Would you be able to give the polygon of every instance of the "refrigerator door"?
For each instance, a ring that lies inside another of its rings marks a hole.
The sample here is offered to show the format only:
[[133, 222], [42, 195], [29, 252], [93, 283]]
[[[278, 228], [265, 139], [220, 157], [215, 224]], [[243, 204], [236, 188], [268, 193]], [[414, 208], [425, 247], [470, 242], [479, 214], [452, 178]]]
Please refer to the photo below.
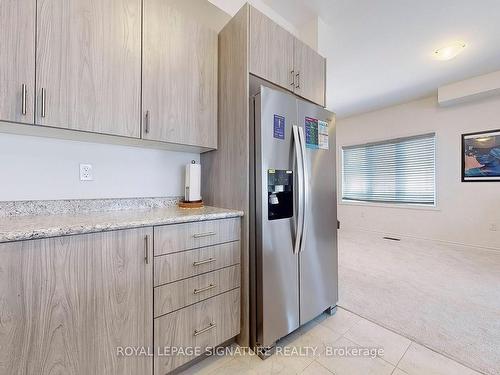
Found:
[[294, 97], [263, 86], [254, 101], [255, 147], [255, 235], [256, 288], [257, 342], [261, 347], [271, 347], [278, 340], [299, 327], [298, 255], [294, 254], [296, 203], [296, 177], [295, 147], [292, 127], [297, 117], [297, 103]]
[[300, 325], [304, 324], [314, 318], [327, 309], [336, 305], [338, 300], [337, 225], [336, 168], [335, 123], [334, 114], [320, 107], [298, 99], [298, 121], [305, 139], [305, 164], [307, 189], [303, 241], [303, 245], [299, 254], [300, 294]]

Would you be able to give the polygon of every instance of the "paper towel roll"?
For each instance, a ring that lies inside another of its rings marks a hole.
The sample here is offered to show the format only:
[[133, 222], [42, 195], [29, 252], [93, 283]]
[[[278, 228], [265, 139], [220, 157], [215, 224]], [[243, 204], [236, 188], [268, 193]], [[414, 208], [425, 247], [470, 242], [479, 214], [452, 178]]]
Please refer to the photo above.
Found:
[[185, 172], [185, 201], [191, 202], [193, 201], [197, 201], [201, 200], [201, 165], [193, 162], [193, 163], [186, 165]]

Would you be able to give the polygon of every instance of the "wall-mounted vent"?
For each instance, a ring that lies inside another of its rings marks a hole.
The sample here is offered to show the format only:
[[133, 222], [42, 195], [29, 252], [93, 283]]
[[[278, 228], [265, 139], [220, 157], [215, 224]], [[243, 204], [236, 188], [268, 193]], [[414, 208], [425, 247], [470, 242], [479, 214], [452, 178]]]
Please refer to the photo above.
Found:
[[386, 240], [397, 241], [401, 241], [401, 239], [399, 238], [385, 236], [382, 238]]

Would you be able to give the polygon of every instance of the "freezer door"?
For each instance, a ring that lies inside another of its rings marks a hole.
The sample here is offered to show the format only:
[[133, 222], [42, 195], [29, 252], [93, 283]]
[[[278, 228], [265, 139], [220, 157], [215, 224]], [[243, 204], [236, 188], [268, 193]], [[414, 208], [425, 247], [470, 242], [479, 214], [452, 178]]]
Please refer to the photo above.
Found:
[[305, 162], [307, 189], [303, 244], [299, 257], [300, 289], [300, 325], [304, 324], [314, 318], [328, 308], [337, 304], [338, 298], [337, 228], [336, 171], [335, 119], [333, 114], [318, 106], [298, 100], [298, 123], [302, 128], [306, 144], [305, 153]]
[[270, 347], [279, 339], [299, 327], [298, 255], [294, 254], [296, 195], [295, 151], [292, 130], [297, 118], [297, 103], [295, 97], [262, 86], [260, 93], [255, 98], [254, 104], [255, 140], [255, 223], [256, 286], [257, 342], [262, 347]]

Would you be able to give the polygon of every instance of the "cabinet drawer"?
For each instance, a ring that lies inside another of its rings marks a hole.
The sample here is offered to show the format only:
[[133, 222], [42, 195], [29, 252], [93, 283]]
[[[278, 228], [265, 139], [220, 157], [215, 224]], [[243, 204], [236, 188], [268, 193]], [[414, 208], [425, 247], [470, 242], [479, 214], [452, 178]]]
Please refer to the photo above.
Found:
[[198, 222], [160, 226], [154, 228], [154, 255], [156, 256], [169, 253], [182, 251], [226, 242], [240, 240], [240, 218], [230, 218], [226, 219]]
[[154, 289], [154, 316], [157, 317], [171, 312], [222, 293], [236, 288], [240, 286], [240, 269], [239, 264], [212, 272], [158, 287]]
[[[156, 375], [163, 375], [169, 372], [193, 359], [198, 355], [202, 354], [208, 349], [224, 342], [239, 334], [240, 328], [240, 289], [230, 291], [161, 317], [154, 320], [154, 343], [155, 351], [154, 367]], [[171, 349], [184, 349], [184, 353], [172, 354]], [[188, 353], [188, 349], [193, 349], [192, 353]]]
[[190, 277], [240, 263], [240, 242], [236, 241], [197, 249], [165, 255], [154, 258], [154, 286], [158, 286], [182, 279]]

